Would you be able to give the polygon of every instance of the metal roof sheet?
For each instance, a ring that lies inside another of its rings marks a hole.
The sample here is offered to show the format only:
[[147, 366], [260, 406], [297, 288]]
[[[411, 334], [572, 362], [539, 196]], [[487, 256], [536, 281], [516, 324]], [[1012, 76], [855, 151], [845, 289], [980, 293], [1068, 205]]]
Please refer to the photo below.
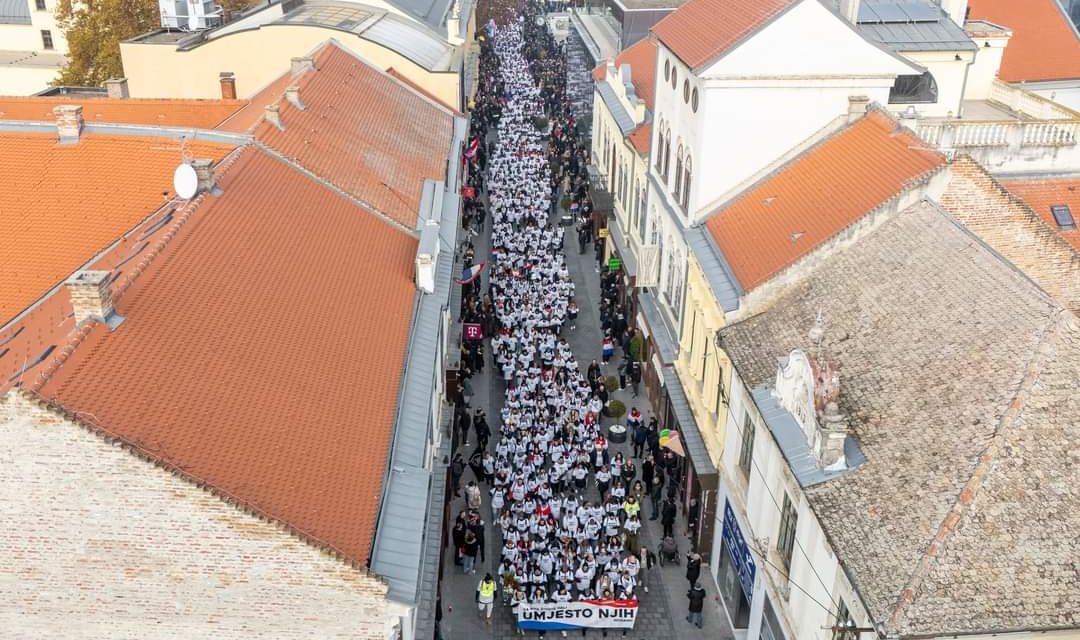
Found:
[[663, 363], [672, 363], [678, 356], [678, 346], [659, 308], [653, 292], [643, 290], [639, 293], [638, 300], [640, 309], [649, 325], [649, 329], [658, 348]]
[[976, 46], [961, 26], [957, 25], [938, 5], [926, 0], [862, 0], [859, 8], [858, 27], [863, 35], [895, 51], [966, 50], [978, 50]]
[[679, 422], [679, 431], [687, 453], [693, 464], [695, 473], [699, 476], [714, 475], [717, 471], [709, 455], [686, 397], [684, 389], [673, 367], [665, 366], [662, 370], [662, 375], [672, 409]]
[[[450, 162], [448, 180], [444, 185], [439, 240], [441, 244], [436, 266], [434, 294], [421, 294], [414, 318], [395, 424], [389, 469], [385, 481], [381, 508], [371, 555], [371, 569], [389, 582], [388, 598], [414, 606], [425, 598], [421, 588], [425, 570], [438, 561], [438, 544], [432, 557], [427, 518], [431, 509], [441, 509], [441, 498], [435, 499], [433, 472], [424, 467], [433, 415], [432, 404], [442, 339], [442, 314], [449, 304], [460, 198], [457, 186], [460, 163]], [[451, 148], [457, 148], [466, 135], [465, 119], [455, 117], [455, 130]]]
[[361, 37], [385, 46], [430, 71], [449, 71], [455, 49], [446, 40], [430, 30], [406, 18], [392, 14], [387, 14], [362, 32]]
[[812, 486], [847, 474], [867, 460], [854, 437], [847, 437], [844, 446], [845, 469], [833, 471], [827, 471], [819, 466], [815, 455], [810, 449], [805, 433], [794, 417], [782, 407], [774, 396], [770, 387], [758, 386], [750, 391], [753, 399], [767, 426], [781, 450], [792, 472], [802, 487]]
[[[415, 17], [436, 31], [441, 32], [453, 0], [388, 0], [388, 3]], [[463, 12], [462, 14], [467, 22], [467, 14]]]
[[27, 25], [31, 24], [31, 18], [29, 8], [28, 0], [0, 0], [0, 24], [16, 24]]
[[698, 226], [686, 230], [684, 234], [685, 239], [701, 268], [715, 297], [725, 312], [732, 312], [739, 308], [740, 298], [743, 292], [721, 252], [704, 226]]
[[627, 135], [634, 129], [635, 125], [634, 120], [618, 98], [608, 81], [604, 81], [596, 84], [596, 91], [600, 96], [618, 125], [623, 136]]

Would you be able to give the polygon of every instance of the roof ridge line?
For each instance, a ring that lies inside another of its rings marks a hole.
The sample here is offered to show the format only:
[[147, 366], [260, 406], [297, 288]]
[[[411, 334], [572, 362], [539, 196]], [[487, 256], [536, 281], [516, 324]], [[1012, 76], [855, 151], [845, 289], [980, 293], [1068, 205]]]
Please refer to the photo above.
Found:
[[83, 428], [113, 445], [118, 444], [130, 454], [171, 473], [195, 487], [216, 497], [237, 510], [276, 526], [306, 543], [331, 555], [336, 559], [384, 585], [388, 585], [386, 579], [373, 572], [358, 560], [352, 558], [329, 543], [277, 517], [270, 515], [254, 505], [170, 462], [141, 446], [136, 442], [112, 432], [99, 423], [96, 417], [86, 412], [72, 412], [62, 405], [51, 401], [34, 391], [16, 388], [14, 392], [40, 408]]
[[377, 208], [342, 189], [334, 183], [318, 175], [259, 140], [252, 141], [255, 147], [265, 152], [269, 155], [332, 191], [336, 194], [347, 199], [354, 204], [362, 208], [384, 222], [414, 238], [418, 238], [419, 234], [415, 229], [411, 229], [387, 215]]
[[1003, 446], [1006, 433], [1026, 406], [1026, 401], [1044, 368], [1047, 358], [1053, 350], [1048, 344], [1050, 339], [1060, 333], [1063, 325], [1062, 318], [1072, 313], [1060, 307], [1055, 307], [1051, 312], [1024, 370], [1021, 380], [1017, 386], [1008, 407], [999, 420], [989, 442], [983, 450], [971, 475], [946, 515], [923, 555], [894, 604], [889, 620], [890, 632], [897, 632], [899, 623], [907, 608], [915, 601], [917, 593], [929, 574], [934, 561], [944, 549], [982, 487]]

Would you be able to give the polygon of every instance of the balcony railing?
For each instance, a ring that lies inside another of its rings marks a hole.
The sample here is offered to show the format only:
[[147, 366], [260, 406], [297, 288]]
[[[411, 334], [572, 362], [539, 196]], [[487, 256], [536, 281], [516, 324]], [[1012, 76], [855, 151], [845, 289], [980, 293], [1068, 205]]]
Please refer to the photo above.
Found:
[[917, 134], [928, 143], [945, 150], [978, 147], [1048, 147], [1076, 145], [1080, 134], [1080, 119], [1074, 120], [1025, 121], [973, 121], [969, 120], [919, 121], [914, 127]]
[[1037, 120], [1073, 120], [1080, 119], [1080, 114], [1051, 100], [1030, 92], [997, 80], [991, 85], [989, 100]]

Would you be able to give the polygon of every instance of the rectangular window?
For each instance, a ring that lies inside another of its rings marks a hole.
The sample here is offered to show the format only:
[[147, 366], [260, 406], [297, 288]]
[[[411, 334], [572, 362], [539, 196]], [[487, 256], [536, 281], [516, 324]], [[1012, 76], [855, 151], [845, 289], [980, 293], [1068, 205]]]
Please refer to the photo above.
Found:
[[1051, 211], [1053, 216], [1058, 227], [1062, 229], [1076, 229], [1077, 227], [1075, 220], [1068, 205], [1051, 205]]
[[780, 554], [781, 561], [785, 567], [790, 567], [791, 558], [794, 546], [797, 523], [797, 512], [788, 495], [785, 493], [779, 531], [776, 548]]
[[46, 0], [35, 0], [36, 8], [36, 9], [40, 11], [44, 11], [47, 10], [46, 4]]
[[744, 417], [744, 424], [742, 432], [742, 439], [739, 458], [739, 468], [748, 476], [752, 460], [754, 437], [754, 425], [748, 412]]
[[47, 30], [41, 30], [41, 34], [43, 49], [48, 50], [52, 50], [54, 47], [52, 38], [51, 31]]
[[854, 622], [850, 615], [848, 608], [844, 600], [840, 597], [836, 621], [836, 626], [834, 627], [832, 636], [833, 640], [857, 640], [858, 633], [851, 631], [855, 626]]

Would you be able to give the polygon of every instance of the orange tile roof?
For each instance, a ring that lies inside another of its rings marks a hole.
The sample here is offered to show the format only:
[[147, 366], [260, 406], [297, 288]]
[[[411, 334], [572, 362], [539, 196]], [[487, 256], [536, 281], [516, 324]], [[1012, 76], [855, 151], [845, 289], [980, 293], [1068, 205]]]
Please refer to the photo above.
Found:
[[[631, 68], [631, 81], [637, 94], [645, 103], [649, 110], [653, 109], [654, 101], [656, 57], [657, 44], [653, 36], [647, 36], [616, 55], [614, 62], [615, 67], [619, 68], [624, 64], [629, 64]], [[606, 78], [606, 63], [596, 66], [592, 72], [594, 81], [601, 82]]]
[[266, 105], [278, 103], [283, 96], [287, 87], [295, 81], [296, 77], [289, 72], [284, 74], [260, 90], [247, 101], [245, 105], [216, 127], [220, 130], [239, 133], [251, 131], [262, 121]]
[[315, 54], [316, 70], [297, 78], [303, 111], [283, 100], [279, 103], [284, 132], [265, 121], [256, 128], [256, 137], [274, 150], [410, 229], [415, 228], [424, 179], [445, 179], [453, 132], [453, 115], [444, 107], [438, 106], [383, 72], [367, 64], [330, 42]]
[[83, 118], [87, 122], [123, 123], [180, 127], [213, 128], [245, 105], [244, 101], [236, 100], [146, 99], [112, 99], [80, 96], [14, 97], [0, 97], [0, 120], [54, 121], [55, 117], [51, 110], [58, 105], [71, 104], [83, 106]]
[[706, 225], [744, 290], [749, 290], [771, 278], [853, 223], [944, 163], [944, 156], [926, 146], [911, 132], [895, 133], [896, 123], [881, 112], [873, 111], [862, 119], [815, 146], [744, 193], [709, 219]]
[[645, 123], [640, 125], [630, 132], [627, 137], [635, 149], [640, 154], [648, 154], [651, 144], [651, 123]]
[[801, 0], [690, 0], [655, 25], [652, 31], [680, 60], [692, 69], [696, 69], [716, 59], [761, 27]]
[[1004, 187], [1024, 201], [1038, 216], [1076, 249], [1080, 252], [1080, 229], [1062, 229], [1057, 225], [1050, 208], [1053, 205], [1065, 204], [1069, 207], [1075, 221], [1080, 222], [1080, 178], [1060, 178], [1058, 179], [1011, 180], [1002, 182]]
[[373, 538], [415, 300], [413, 276], [417, 240], [261, 150], [247, 148], [219, 179], [224, 195], [206, 200], [116, 304], [125, 321], [115, 332], [98, 323], [38, 391], [42, 397], [233, 499], [360, 563], [366, 563]]
[[1055, 0], [969, 0], [969, 19], [987, 20], [1009, 28], [1014, 32], [1007, 46], [998, 75], [1001, 80], [1009, 82], [1072, 79], [1080, 79], [1080, 41], [1068, 19]]
[[[167, 138], [84, 134], [77, 144], [57, 144], [54, 134], [0, 132], [0, 173], [5, 179], [0, 194], [0, 325], [4, 324], [157, 209], [172, 195], [172, 173], [181, 160], [178, 141]], [[195, 157], [223, 158], [233, 147], [227, 144], [188, 143], [185, 149]]]

